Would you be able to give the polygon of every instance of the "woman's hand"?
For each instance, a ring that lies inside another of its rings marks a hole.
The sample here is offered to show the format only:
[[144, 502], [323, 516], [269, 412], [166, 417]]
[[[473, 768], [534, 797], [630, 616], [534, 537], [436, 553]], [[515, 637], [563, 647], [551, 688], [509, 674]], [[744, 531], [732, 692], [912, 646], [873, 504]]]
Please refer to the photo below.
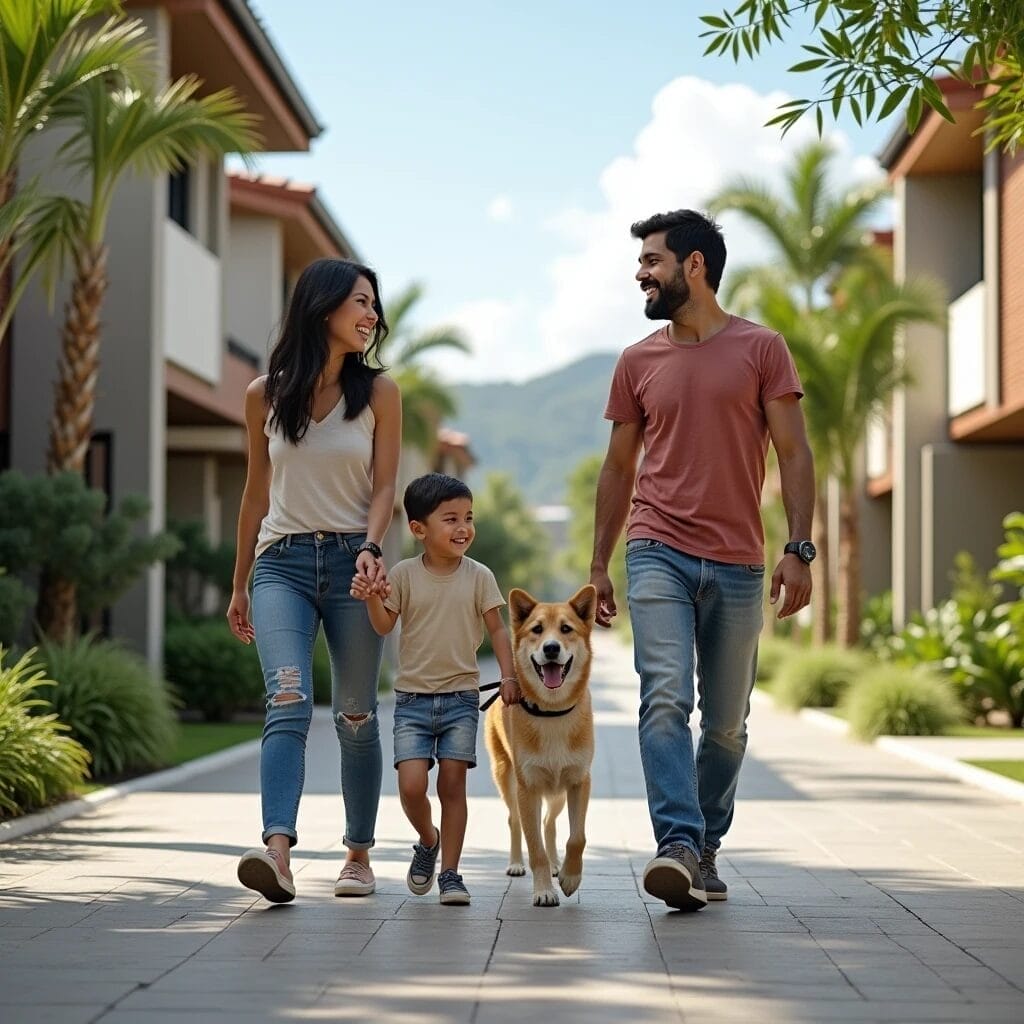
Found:
[[370, 593], [383, 597], [387, 595], [387, 574], [383, 559], [374, 557], [370, 551], [360, 551], [356, 558], [356, 576], [364, 581], [368, 585]]
[[229, 626], [233, 634], [242, 642], [248, 645], [254, 640], [255, 632], [249, 618], [250, 600], [247, 590], [233, 590], [227, 614]]

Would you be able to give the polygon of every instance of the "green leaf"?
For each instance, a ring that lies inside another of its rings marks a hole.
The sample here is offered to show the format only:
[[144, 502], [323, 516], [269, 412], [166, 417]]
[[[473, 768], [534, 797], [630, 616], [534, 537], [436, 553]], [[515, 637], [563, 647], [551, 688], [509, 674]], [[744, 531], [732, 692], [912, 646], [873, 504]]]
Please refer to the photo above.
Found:
[[724, 29], [728, 29], [728, 23], [721, 17], [710, 15], [700, 15], [700, 20], [706, 24], [714, 28]]
[[791, 73], [803, 73], [815, 70], [827, 64], [829, 58], [816, 58], [797, 63], [786, 70]]
[[910, 88], [909, 84], [901, 84], [891, 91], [883, 103], [879, 111], [878, 119], [882, 120], [889, 116], [900, 104], [903, 100]]
[[922, 114], [922, 89], [915, 89], [912, 94], [909, 102], [906, 121], [908, 133], [913, 134], [919, 126]]

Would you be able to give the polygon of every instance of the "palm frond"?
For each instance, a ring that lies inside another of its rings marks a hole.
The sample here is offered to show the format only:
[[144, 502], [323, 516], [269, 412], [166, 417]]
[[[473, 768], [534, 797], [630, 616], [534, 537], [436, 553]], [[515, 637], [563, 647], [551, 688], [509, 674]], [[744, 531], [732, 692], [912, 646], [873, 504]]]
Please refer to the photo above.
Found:
[[[26, 140], [50, 119], [61, 116], [63, 102], [82, 85], [98, 78], [109, 79], [110, 75], [133, 76], [142, 73], [152, 57], [153, 44], [142, 21], [120, 16], [120, 5], [112, 0], [41, 0], [27, 5], [23, 0], [0, 0], [0, 173], [15, 167]], [[97, 28], [91, 20], [113, 11], [113, 15]]]
[[389, 337], [400, 337], [408, 328], [406, 321], [410, 309], [422, 298], [424, 291], [423, 286], [417, 282], [412, 282], [395, 298], [385, 306], [385, 315], [390, 333]]
[[395, 357], [397, 365], [408, 365], [417, 361], [422, 354], [440, 349], [448, 349], [471, 355], [472, 346], [463, 332], [453, 326], [443, 325], [425, 331], [407, 339]]

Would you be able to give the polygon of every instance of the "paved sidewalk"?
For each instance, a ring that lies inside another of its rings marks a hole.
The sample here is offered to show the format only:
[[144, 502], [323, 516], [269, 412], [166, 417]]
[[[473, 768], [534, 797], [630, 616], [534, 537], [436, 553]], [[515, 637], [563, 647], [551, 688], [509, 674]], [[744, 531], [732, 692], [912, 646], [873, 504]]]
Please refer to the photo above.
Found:
[[595, 683], [599, 733], [584, 879], [578, 896], [551, 910], [531, 907], [529, 878], [507, 880], [505, 815], [484, 762], [471, 775], [471, 804], [464, 870], [474, 901], [469, 908], [440, 907], [435, 893], [414, 898], [403, 884], [412, 838], [400, 812], [392, 773], [386, 773], [375, 860], [380, 890], [367, 900], [336, 900], [330, 892], [341, 861], [337, 750], [330, 721], [318, 716], [311, 743], [295, 867], [299, 897], [293, 905], [271, 908], [237, 886], [236, 856], [259, 839], [254, 760], [165, 791], [135, 793], [51, 831], [0, 846], [0, 1018], [5, 1024], [307, 1021], [496, 1022], [829, 1021], [1024, 1021], [1024, 807], [756, 704], [736, 821], [720, 860], [731, 900], [689, 916], [645, 900], [636, 882], [652, 849], [635, 732], [636, 684], [628, 652], [604, 633], [599, 639]]

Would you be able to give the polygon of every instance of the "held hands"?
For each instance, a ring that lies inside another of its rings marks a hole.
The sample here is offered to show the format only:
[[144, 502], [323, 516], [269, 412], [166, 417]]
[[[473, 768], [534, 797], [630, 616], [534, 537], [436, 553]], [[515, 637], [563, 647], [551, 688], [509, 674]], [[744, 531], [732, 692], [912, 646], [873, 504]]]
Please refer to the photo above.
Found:
[[232, 633], [242, 642], [248, 645], [254, 640], [254, 628], [249, 618], [250, 599], [247, 590], [234, 590], [232, 596], [227, 613], [227, 619]]
[[774, 572], [771, 580], [770, 601], [773, 606], [779, 600], [781, 589], [785, 589], [785, 599], [776, 617], [781, 620], [794, 614], [809, 603], [812, 589], [811, 567], [794, 554], [786, 554], [779, 563]]
[[356, 573], [353, 578], [350, 587], [350, 595], [365, 602], [370, 596], [386, 597], [390, 594], [391, 588], [388, 582], [383, 559], [376, 558], [368, 551], [361, 551], [357, 557], [356, 562]]

